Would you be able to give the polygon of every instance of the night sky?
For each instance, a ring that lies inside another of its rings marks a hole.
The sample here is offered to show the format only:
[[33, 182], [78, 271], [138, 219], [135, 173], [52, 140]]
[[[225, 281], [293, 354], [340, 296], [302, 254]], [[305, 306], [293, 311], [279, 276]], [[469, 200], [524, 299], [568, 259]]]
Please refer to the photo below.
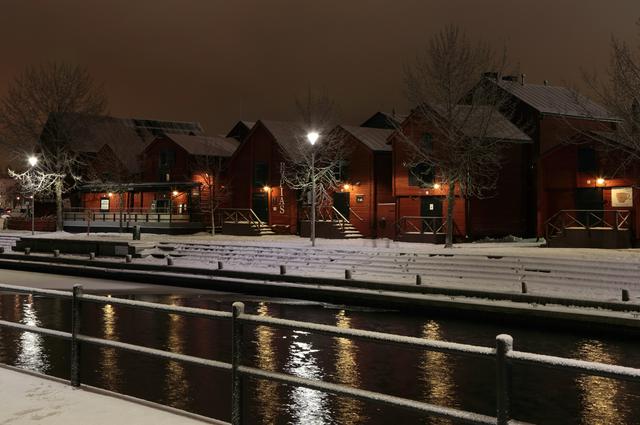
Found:
[[553, 84], [580, 84], [580, 68], [592, 69], [604, 66], [608, 59], [608, 44], [612, 34], [631, 41], [638, 31], [634, 23], [640, 16], [640, 0], [481, 0], [108, 0], [0, 0], [0, 93], [4, 93], [8, 81], [26, 65], [50, 59], [85, 64], [97, 80], [105, 82], [112, 115], [200, 121], [210, 134], [223, 133], [238, 119], [292, 119], [295, 115], [293, 100], [296, 94], [304, 94], [309, 86], [327, 91], [341, 106], [343, 122], [357, 124], [377, 110], [407, 110], [402, 83], [402, 68], [426, 43], [431, 34], [450, 22], [465, 28], [472, 37], [482, 37], [498, 46], [505, 45], [531, 83], [548, 79]]

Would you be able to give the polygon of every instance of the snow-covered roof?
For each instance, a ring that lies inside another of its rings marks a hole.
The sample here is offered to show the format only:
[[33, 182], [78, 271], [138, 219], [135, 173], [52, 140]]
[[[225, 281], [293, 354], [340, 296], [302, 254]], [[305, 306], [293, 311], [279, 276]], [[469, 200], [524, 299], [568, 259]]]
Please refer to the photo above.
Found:
[[197, 136], [181, 134], [167, 134], [166, 137], [173, 141], [184, 149], [191, 155], [200, 155], [209, 156], [230, 157], [241, 143], [234, 138], [229, 137], [209, 136]]
[[343, 129], [352, 135], [357, 139], [363, 143], [373, 151], [391, 151], [392, 149], [391, 145], [387, 143], [387, 139], [395, 130], [374, 128], [341, 125], [338, 127]]

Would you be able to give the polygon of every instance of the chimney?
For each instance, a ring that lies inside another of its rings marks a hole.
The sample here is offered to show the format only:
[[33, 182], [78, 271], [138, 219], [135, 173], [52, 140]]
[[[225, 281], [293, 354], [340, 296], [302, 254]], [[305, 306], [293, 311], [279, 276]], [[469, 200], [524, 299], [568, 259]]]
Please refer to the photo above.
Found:
[[544, 82], [544, 86], [548, 86], [549, 85], [549, 81], [545, 79]]
[[526, 74], [522, 73], [520, 74], [521, 80], [521, 85], [524, 86], [525, 84], [525, 80]]

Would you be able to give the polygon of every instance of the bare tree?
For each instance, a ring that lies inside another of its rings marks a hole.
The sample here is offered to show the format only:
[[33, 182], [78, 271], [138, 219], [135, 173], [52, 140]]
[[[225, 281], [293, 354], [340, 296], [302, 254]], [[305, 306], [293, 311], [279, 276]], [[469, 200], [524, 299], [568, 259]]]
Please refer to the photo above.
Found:
[[215, 215], [218, 208], [229, 200], [231, 193], [228, 182], [225, 184], [223, 177], [227, 171], [227, 159], [220, 156], [216, 156], [212, 151], [212, 155], [198, 155], [194, 157], [190, 165], [193, 175], [199, 178], [202, 182], [207, 194], [207, 205], [206, 212], [209, 214], [211, 222], [211, 235], [215, 237]]
[[[600, 76], [596, 73], [584, 73], [584, 79], [596, 98], [607, 110], [611, 117], [615, 117], [617, 121], [615, 129], [608, 133], [590, 132], [589, 137], [596, 142], [599, 148], [618, 152], [617, 157], [620, 169], [639, 163], [640, 157], [640, 19], [636, 24], [638, 28], [637, 44], [633, 46], [622, 40], [612, 36], [609, 65], [604, 76]], [[583, 106], [585, 116], [593, 115], [593, 109], [584, 98], [576, 94], [576, 103]], [[602, 118], [600, 115], [592, 118]]]
[[57, 229], [61, 230], [63, 225], [62, 206], [62, 195], [74, 187], [80, 176], [79, 168], [82, 164], [81, 156], [73, 147], [75, 119], [86, 115], [102, 115], [106, 109], [106, 98], [101, 86], [95, 84], [87, 69], [83, 67], [51, 62], [36, 66], [29, 67], [14, 79], [5, 95], [0, 101], [0, 130], [16, 155], [24, 157], [38, 151], [40, 171], [51, 179], [56, 202]]
[[399, 132], [400, 139], [407, 148], [408, 158], [405, 165], [423, 185], [433, 187], [439, 180], [447, 191], [446, 232], [446, 246], [451, 248], [453, 241], [453, 215], [457, 188], [464, 197], [486, 198], [495, 190], [501, 164], [502, 143], [509, 134], [501, 134], [498, 124], [505, 119], [498, 111], [508, 109], [508, 99], [495, 84], [482, 84], [482, 77], [488, 69], [494, 71], [497, 79], [507, 65], [506, 52], [497, 53], [488, 45], [481, 42], [473, 43], [463, 31], [454, 26], [447, 26], [431, 38], [424, 52], [417, 56], [415, 63], [405, 68], [405, 81], [407, 98], [414, 107], [412, 115], [415, 125], [412, 135]]
[[[295, 143], [287, 149], [282, 149], [285, 163], [283, 178], [287, 186], [293, 190], [299, 191], [303, 200], [310, 195], [312, 184], [315, 179], [316, 205], [326, 205], [331, 203], [331, 195], [340, 185], [339, 169], [348, 154], [348, 148], [344, 142], [344, 138], [337, 132], [332, 132], [338, 121], [338, 110], [334, 101], [325, 93], [317, 94], [309, 90], [305, 98], [296, 98], [295, 103], [300, 121]], [[308, 132], [316, 132], [320, 136], [317, 143], [313, 146], [307, 139]]]

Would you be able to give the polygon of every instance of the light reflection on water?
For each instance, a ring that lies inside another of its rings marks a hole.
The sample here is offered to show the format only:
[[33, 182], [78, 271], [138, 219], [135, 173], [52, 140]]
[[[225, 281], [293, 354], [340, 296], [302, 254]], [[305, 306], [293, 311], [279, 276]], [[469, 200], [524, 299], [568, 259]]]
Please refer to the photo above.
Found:
[[[16, 361], [17, 366], [43, 373], [49, 368], [49, 362], [47, 357], [43, 350], [43, 337], [38, 334], [27, 332], [21, 332], [20, 339], [18, 345], [18, 353]], [[41, 324], [37, 316], [37, 312], [34, 306], [32, 295], [27, 295], [22, 305], [22, 318], [21, 323], [30, 326], [40, 326]], [[16, 295], [14, 304], [14, 308], [20, 306], [20, 298]]]
[[[422, 378], [424, 385], [424, 398], [426, 402], [436, 405], [454, 408], [458, 407], [456, 392], [456, 385], [452, 378], [453, 369], [453, 365], [448, 355], [444, 353], [432, 351], [425, 351], [422, 357], [422, 361], [420, 366], [423, 373]], [[434, 321], [429, 321], [423, 325], [422, 333], [422, 337], [426, 339], [437, 340], [442, 340], [442, 332], [438, 323]], [[452, 424], [450, 420], [442, 418], [437, 418], [433, 417], [428, 419], [427, 423], [439, 425]]]
[[[102, 378], [104, 387], [109, 390], [116, 392], [120, 391], [121, 373], [121, 369], [119, 365], [119, 353], [115, 348], [109, 347], [100, 347], [100, 365], [102, 372]], [[114, 307], [110, 304], [106, 304], [101, 307], [102, 319], [102, 328], [103, 338], [118, 341], [117, 326], [118, 319]]]
[[[576, 379], [576, 384], [579, 389], [582, 406], [582, 424], [624, 424], [628, 423], [624, 410], [618, 409], [618, 405], [625, 405], [621, 399], [625, 389], [624, 381], [594, 376], [578, 375]], [[584, 340], [578, 344], [576, 356], [583, 360], [612, 364], [620, 364], [619, 360], [611, 351], [606, 349], [601, 342], [592, 340]]]
[[[280, 398], [278, 392], [278, 385], [275, 381], [260, 380], [256, 380], [256, 392], [257, 398], [260, 402], [258, 409], [261, 419], [259, 423], [267, 425], [275, 424], [279, 414]], [[255, 362], [258, 368], [270, 371], [277, 371], [277, 353], [275, 343], [275, 331], [271, 327], [259, 325], [255, 327], [255, 339], [256, 349]], [[257, 313], [260, 316], [269, 316], [269, 309], [266, 303], [262, 302], [258, 304]]]
[[[181, 409], [185, 409], [189, 404], [189, 384], [186, 375], [183, 362], [169, 361], [166, 364], [165, 382], [164, 386], [167, 399], [166, 401], [170, 406]], [[170, 352], [177, 353], [184, 353], [184, 315], [169, 314], [169, 327], [168, 332], [167, 347]], [[173, 296], [168, 304], [178, 306], [183, 304], [181, 299]]]
[[[335, 368], [336, 366], [336, 379], [338, 383], [344, 384], [356, 388], [360, 386], [360, 377], [358, 369], [358, 348], [353, 340], [349, 338], [334, 338], [334, 348], [336, 355]], [[363, 413], [363, 403], [352, 398], [344, 397], [338, 397], [337, 404], [336, 418], [338, 424], [356, 424], [364, 422], [367, 418]], [[336, 326], [343, 328], [351, 328], [351, 320], [346, 314], [345, 310], [340, 310], [336, 315]]]
[[[328, 405], [328, 397], [325, 393], [301, 387], [294, 387], [291, 392], [288, 408], [293, 420], [291, 423], [295, 424], [316, 425], [323, 425], [332, 423]], [[310, 333], [301, 331], [294, 331], [290, 337], [291, 342], [289, 347], [285, 370], [295, 376], [311, 379], [322, 380], [325, 374], [318, 364], [318, 360], [315, 356], [319, 350], [314, 348], [313, 344], [307, 341]]]

